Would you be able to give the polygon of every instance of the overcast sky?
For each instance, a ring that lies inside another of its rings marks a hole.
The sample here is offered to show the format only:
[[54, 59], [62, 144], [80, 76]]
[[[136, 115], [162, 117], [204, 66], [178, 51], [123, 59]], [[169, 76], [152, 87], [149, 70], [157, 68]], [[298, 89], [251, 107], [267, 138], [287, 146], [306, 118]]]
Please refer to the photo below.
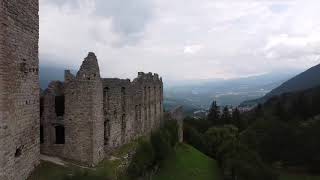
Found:
[[89, 51], [95, 52], [98, 58], [102, 75], [106, 77], [134, 78], [138, 71], [156, 72], [168, 79], [184, 80], [189, 79], [230, 78], [266, 73], [286, 69], [304, 69], [319, 63], [320, 47], [320, 0], [315, 0], [40, 0], [40, 60], [42, 65], [54, 65], [77, 69]]

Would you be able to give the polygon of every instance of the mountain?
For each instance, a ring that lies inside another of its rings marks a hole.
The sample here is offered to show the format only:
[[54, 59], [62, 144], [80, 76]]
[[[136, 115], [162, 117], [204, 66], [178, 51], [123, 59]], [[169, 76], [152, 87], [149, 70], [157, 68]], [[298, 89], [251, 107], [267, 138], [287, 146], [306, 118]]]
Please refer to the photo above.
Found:
[[[50, 82], [53, 81], [59, 80], [60, 81], [64, 81], [64, 74], [65, 68], [61, 67], [47, 66], [40, 65], [40, 85], [41, 89], [46, 89]], [[71, 70], [71, 72], [75, 74], [76, 72], [75, 70]]]
[[284, 71], [282, 72], [274, 72], [255, 76], [231, 79], [227, 80], [222, 79], [196, 80], [177, 85], [167, 85], [165, 88], [165, 107], [169, 109], [178, 105], [183, 105], [187, 109], [191, 110], [193, 109], [195, 110], [208, 109], [213, 100], [217, 101], [218, 104], [222, 106], [226, 105], [237, 106], [242, 102], [249, 99], [254, 99], [259, 98], [263, 96], [289, 79], [298, 73], [297, 71]]
[[295, 92], [308, 89], [313, 88], [320, 85], [320, 64], [319, 64], [305, 71], [290, 79], [271, 91], [261, 98], [247, 101], [241, 103], [241, 106], [249, 106], [254, 105], [259, 103], [263, 103], [265, 102], [272, 97], [291, 92]]

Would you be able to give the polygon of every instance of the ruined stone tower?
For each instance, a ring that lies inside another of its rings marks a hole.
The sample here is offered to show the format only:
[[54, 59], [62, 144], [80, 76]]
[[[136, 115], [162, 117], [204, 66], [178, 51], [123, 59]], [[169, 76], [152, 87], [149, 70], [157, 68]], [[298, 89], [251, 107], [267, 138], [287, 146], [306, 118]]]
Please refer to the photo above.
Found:
[[39, 101], [38, 54], [39, 21], [38, 14], [39, 9], [38, 0], [0, 0], [0, 180], [25, 180], [32, 170], [38, 165], [40, 156], [39, 137]]
[[91, 166], [95, 165], [104, 158], [104, 151], [103, 136], [104, 132], [103, 103], [103, 91], [99, 68], [96, 56], [90, 52], [83, 62], [83, 63], [75, 78], [69, 71], [66, 72], [65, 87], [65, 114], [64, 118], [65, 124], [65, 143], [66, 157], [84, 164]]

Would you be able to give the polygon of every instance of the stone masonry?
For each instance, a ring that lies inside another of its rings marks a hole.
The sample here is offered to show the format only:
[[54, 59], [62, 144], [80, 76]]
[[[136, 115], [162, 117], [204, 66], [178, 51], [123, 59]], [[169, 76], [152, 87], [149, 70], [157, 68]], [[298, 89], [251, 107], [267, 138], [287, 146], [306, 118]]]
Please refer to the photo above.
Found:
[[138, 137], [150, 134], [154, 129], [159, 128], [163, 117], [163, 85], [162, 80], [157, 74], [147, 73], [138, 73], [138, 77], [131, 81], [129, 79], [101, 78], [98, 62], [94, 53], [89, 53], [83, 62], [76, 76], [67, 71], [65, 73], [65, 82], [53, 81], [41, 95], [41, 152], [48, 155], [57, 156], [62, 158], [71, 160], [84, 165], [91, 166], [97, 165], [104, 157], [121, 146], [128, 143]]
[[163, 118], [163, 85], [162, 80], [157, 74], [147, 73], [139, 73], [137, 78], [132, 81], [119, 79], [101, 78], [97, 58], [93, 53], [89, 53], [76, 75], [71, 74], [70, 71], [65, 71], [65, 82], [53, 81], [45, 91], [40, 92], [39, 81], [39, 60], [38, 56], [39, 24], [39, 0], [0, 0], [0, 180], [25, 180], [39, 163], [40, 153], [59, 157], [85, 165], [90, 166], [97, 165], [109, 153], [138, 137], [148, 135], [155, 129], [159, 127]]
[[40, 151], [39, 140], [39, 123], [40, 119], [39, 108], [39, 100], [38, 51], [39, 27], [39, 22], [38, 13], [39, 9], [38, 0], [0, 0], [0, 180], [23, 180], [27, 178], [32, 170], [39, 164]]

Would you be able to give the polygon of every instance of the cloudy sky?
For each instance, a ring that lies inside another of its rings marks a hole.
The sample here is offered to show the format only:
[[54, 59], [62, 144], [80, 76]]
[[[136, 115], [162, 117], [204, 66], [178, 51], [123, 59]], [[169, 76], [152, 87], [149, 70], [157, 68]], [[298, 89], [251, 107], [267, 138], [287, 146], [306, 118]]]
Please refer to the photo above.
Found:
[[178, 80], [220, 78], [230, 78], [260, 74], [274, 71], [294, 69], [304, 69], [319, 63], [320, 47], [320, 0], [315, 0], [40, 0], [40, 56], [41, 64], [48, 65], [62, 66], [68, 68], [77, 69], [89, 51], [95, 52], [98, 57], [103, 77], [135, 78], [137, 71], [157, 72], [165, 78]]

